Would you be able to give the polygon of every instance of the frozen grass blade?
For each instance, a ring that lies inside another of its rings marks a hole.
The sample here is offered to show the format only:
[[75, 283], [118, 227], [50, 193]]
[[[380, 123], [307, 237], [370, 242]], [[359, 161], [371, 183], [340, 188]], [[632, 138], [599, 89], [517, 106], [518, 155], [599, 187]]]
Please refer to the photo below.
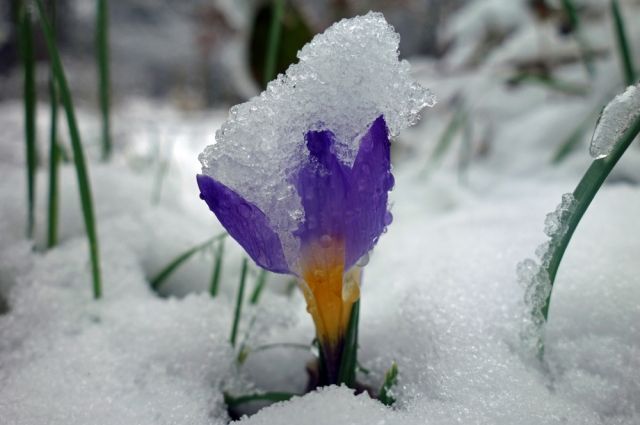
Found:
[[357, 364], [358, 327], [359, 323], [359, 308], [360, 302], [359, 300], [353, 305], [344, 344], [344, 349], [338, 374], [338, 384], [344, 384], [353, 389], [355, 382], [355, 375]]
[[266, 270], [261, 269], [258, 276], [254, 289], [250, 298], [250, 304], [254, 305], [258, 304], [261, 294], [265, 286], [266, 281], [268, 275]]
[[455, 136], [462, 127], [465, 119], [465, 115], [464, 108], [460, 107], [459, 106], [442, 134], [430, 159], [431, 166], [435, 166], [439, 161], [450, 148]]
[[218, 293], [219, 289], [220, 276], [221, 276], [224, 251], [224, 238], [221, 238], [218, 243], [215, 256], [214, 266], [212, 272], [212, 276], [210, 284], [209, 292], [212, 297], [216, 297]]
[[284, 11], [284, 0], [274, 0], [274, 3], [272, 19], [270, 25], [264, 74], [264, 85], [266, 86], [268, 82], [275, 78], [277, 60], [281, 29], [281, 23]]
[[241, 396], [232, 396], [227, 393], [224, 393], [224, 400], [229, 409], [245, 403], [257, 401], [269, 401], [274, 402], [287, 401], [298, 394], [283, 392], [264, 392], [266, 393], [252, 394]]
[[627, 85], [631, 85], [635, 82], [636, 76], [628, 40], [626, 33], [624, 21], [621, 14], [619, 4], [617, 0], [611, 0], [611, 9], [614, 22], [614, 26], [616, 31], [616, 37], [618, 45], [619, 53], [622, 62], [624, 78]]
[[391, 367], [386, 373], [384, 381], [382, 386], [379, 392], [378, 397], [379, 401], [387, 406], [391, 406], [395, 403], [395, 399], [391, 393], [392, 387], [396, 385], [397, 381], [398, 372], [398, 368], [396, 362], [394, 361]]
[[211, 246], [213, 243], [226, 237], [227, 233], [225, 232], [209, 239], [187, 250], [179, 255], [160, 271], [155, 277], [150, 280], [150, 286], [155, 291], [159, 290], [162, 285], [166, 280], [174, 271], [195, 254]]
[[[559, 239], [557, 244], [552, 245], [549, 254], [550, 261], [545, 269], [552, 287], [563, 256], [574, 232], [582, 217], [605, 180], [615, 165], [635, 138], [640, 132], [640, 117], [637, 117], [615, 143], [612, 150], [606, 157], [594, 160], [573, 192], [573, 196], [575, 200], [575, 206], [567, 219], [567, 229]], [[552, 291], [550, 291], [541, 310], [544, 320], [547, 320]]]
[[71, 96], [53, 34], [42, 0], [35, 0], [44, 36], [50, 57], [52, 68], [60, 94], [60, 98], [66, 113], [78, 183], [79, 191], [83, 214], [89, 246], [92, 270], [93, 292], [94, 298], [99, 299], [102, 293], [99, 257], [98, 239], [94, 215], [90, 183], [79, 132], [77, 125]]
[[236, 304], [234, 314], [234, 318], [230, 338], [231, 347], [235, 347], [237, 338], [237, 334], [241, 315], [244, 296], [244, 291], [246, 280], [247, 273], [248, 269], [248, 262], [247, 258], [244, 258], [242, 264], [241, 274]]
[[100, 105], [102, 124], [102, 160], [108, 160], [111, 154], [112, 147], [110, 129], [110, 90], [109, 61], [108, 2], [107, 0], [97, 0], [96, 28], [96, 48], [99, 83], [99, 91]]
[[21, 1], [19, 8], [20, 36], [19, 41], [20, 54], [23, 67], [23, 94], [25, 121], [25, 136], [27, 183], [27, 236], [31, 239], [33, 236], [35, 223], [35, 182], [37, 167], [36, 115], [36, 92], [35, 69], [35, 60], [33, 42], [33, 27], [30, 7], [27, 1]]
[[581, 23], [573, 0], [562, 0], [561, 2], [567, 16], [575, 37], [580, 49], [580, 54], [584, 65], [588, 75], [592, 78], [595, 74], [595, 70], [592, 59], [591, 53], [582, 33]]
[[[58, 216], [59, 204], [58, 195], [59, 191], [58, 186], [58, 167], [60, 160], [60, 153], [57, 140], [58, 132], [58, 97], [53, 70], [50, 70], [49, 83], [50, 117], [50, 138], [49, 161], [49, 182], [48, 193], [47, 232], [47, 248], [51, 248], [57, 244], [58, 227]], [[51, 0], [50, 5], [50, 9], [52, 28], [54, 39], [56, 36], [56, 4], [55, 0]]]

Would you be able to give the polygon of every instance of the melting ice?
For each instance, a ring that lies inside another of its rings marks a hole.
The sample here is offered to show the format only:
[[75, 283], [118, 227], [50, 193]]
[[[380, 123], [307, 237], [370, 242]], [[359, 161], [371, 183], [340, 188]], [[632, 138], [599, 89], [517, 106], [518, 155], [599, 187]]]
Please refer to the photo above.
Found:
[[590, 146], [590, 155], [597, 159], [603, 158], [609, 155], [613, 149], [617, 140], [628, 130], [634, 121], [640, 117], [640, 84], [636, 84], [628, 87], [624, 92], [616, 96], [604, 109], [596, 126]]

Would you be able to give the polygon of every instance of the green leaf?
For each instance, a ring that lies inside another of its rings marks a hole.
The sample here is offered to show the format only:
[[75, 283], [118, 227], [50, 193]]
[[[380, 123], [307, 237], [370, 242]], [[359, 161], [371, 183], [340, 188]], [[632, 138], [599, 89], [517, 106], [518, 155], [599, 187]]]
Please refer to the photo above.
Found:
[[395, 402], [395, 398], [391, 394], [391, 388], [397, 384], [398, 368], [396, 362], [394, 361], [391, 367], [386, 373], [384, 381], [382, 386], [378, 394], [378, 399], [384, 404], [388, 406], [392, 406]]
[[221, 238], [218, 243], [211, 280], [209, 292], [212, 297], [216, 297], [218, 293], [223, 261], [224, 251], [224, 238]]
[[256, 401], [269, 401], [273, 402], [286, 401], [296, 396], [299, 396], [299, 394], [284, 392], [266, 392], [262, 393], [251, 394], [242, 396], [232, 396], [227, 393], [224, 393], [224, 400], [226, 405], [230, 408], [246, 403]]
[[355, 377], [357, 362], [358, 330], [359, 320], [359, 313], [360, 299], [353, 304], [346, 336], [344, 342], [344, 347], [338, 374], [338, 385], [343, 383], [349, 387], [353, 388], [355, 381]]
[[36, 94], [35, 63], [32, 20], [31, 13], [28, 2], [24, 0], [20, 2], [19, 11], [19, 43], [20, 53], [23, 69], [23, 96], [25, 119], [25, 138], [27, 181], [27, 237], [33, 238], [35, 223], [35, 201], [37, 161], [36, 116]]
[[259, 273], [255, 287], [250, 298], [250, 303], [255, 306], [258, 302], [261, 294], [265, 286], [268, 274], [265, 269], [261, 269]]
[[93, 292], [94, 298], [99, 299], [102, 294], [98, 241], [89, 177], [80, 136], [76, 120], [72, 99], [60, 57], [42, 0], [35, 0], [43, 32], [57, 85], [60, 91], [60, 98], [65, 110], [68, 124], [73, 154], [84, 221], [88, 240], [92, 270]]
[[272, 18], [270, 25], [264, 76], [264, 86], [275, 77], [276, 69], [276, 64], [278, 52], [278, 46], [280, 41], [281, 23], [284, 12], [284, 0], [274, 0], [275, 3]]
[[595, 74], [595, 68], [593, 64], [593, 59], [591, 50], [582, 32], [582, 28], [578, 12], [573, 0], [562, 0], [561, 2], [567, 16], [577, 42], [579, 46], [582, 60], [588, 75], [592, 78]]
[[110, 156], [112, 148], [110, 125], [110, 88], [109, 65], [109, 33], [108, 0], [97, 0], [96, 23], [96, 56], [98, 72], [99, 92], [99, 96], [102, 125], [102, 159], [107, 160]]
[[244, 292], [248, 267], [248, 262], [247, 258], [244, 258], [242, 264], [241, 274], [238, 292], [234, 314], [230, 338], [230, 342], [233, 348], [236, 346], [237, 334], [239, 326], [239, 322], [241, 317], [242, 308], [244, 296]]
[[[60, 148], [58, 144], [58, 108], [59, 98], [53, 73], [53, 69], [50, 69], [49, 84], [50, 120], [49, 159], [49, 174], [48, 197], [47, 220], [47, 247], [50, 248], [57, 244], [58, 229], [59, 193], [58, 181], [60, 157], [61, 157]], [[53, 36], [56, 37], [55, 31], [56, 27], [56, 0], [50, 0], [50, 8]]]
[[616, 37], [619, 53], [622, 63], [624, 80], [627, 85], [631, 85], [635, 82], [636, 78], [631, 52], [626, 34], [625, 26], [620, 9], [619, 4], [617, 0], [611, 0], [611, 7], [615, 30], [616, 30]]
[[[550, 252], [550, 260], [546, 269], [552, 288], [563, 256], [574, 232], [593, 199], [615, 165], [635, 138], [640, 132], [640, 117], [637, 117], [615, 143], [613, 149], [609, 155], [600, 159], [594, 160], [573, 192], [573, 196], [575, 200], [575, 207], [568, 217], [566, 222], [567, 230], [562, 235], [557, 244], [552, 245]], [[542, 308], [542, 313], [545, 321], [547, 320], [549, 308], [553, 291], [550, 291]]]
[[196, 253], [210, 247], [215, 242], [222, 239], [228, 235], [224, 232], [209, 239], [185, 251], [176, 257], [159, 272], [155, 277], [150, 280], [150, 286], [155, 291], [159, 290], [162, 285], [171, 274], [179, 267]]

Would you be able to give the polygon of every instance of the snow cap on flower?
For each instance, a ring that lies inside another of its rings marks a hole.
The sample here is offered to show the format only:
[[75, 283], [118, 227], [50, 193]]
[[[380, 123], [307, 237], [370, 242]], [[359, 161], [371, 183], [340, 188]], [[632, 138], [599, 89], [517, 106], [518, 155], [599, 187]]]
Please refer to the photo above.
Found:
[[387, 210], [387, 192], [393, 184], [389, 160], [389, 138], [417, 121], [421, 108], [435, 104], [432, 94], [410, 78], [408, 62], [398, 60], [399, 37], [381, 14], [371, 12], [364, 16], [340, 21], [316, 37], [298, 53], [299, 62], [289, 67], [285, 75], [279, 75], [261, 95], [231, 109], [229, 118], [216, 134], [216, 142], [206, 148], [199, 158], [203, 167], [198, 180], [202, 195], [221, 222], [258, 264], [272, 271], [300, 273], [300, 253], [312, 243], [338, 243], [344, 250], [344, 267], [348, 268], [371, 247], [390, 219]]

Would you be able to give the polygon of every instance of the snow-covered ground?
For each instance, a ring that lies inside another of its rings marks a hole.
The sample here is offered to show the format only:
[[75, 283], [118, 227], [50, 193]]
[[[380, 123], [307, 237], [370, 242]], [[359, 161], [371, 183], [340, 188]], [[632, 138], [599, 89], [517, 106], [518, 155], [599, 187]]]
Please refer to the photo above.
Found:
[[[402, 133], [393, 146], [395, 188], [391, 195], [394, 222], [380, 240], [364, 272], [361, 308], [359, 361], [371, 373], [358, 375], [361, 382], [376, 388], [394, 359], [400, 370], [393, 409], [346, 388], [330, 387], [271, 406], [240, 422], [251, 424], [638, 424], [640, 420], [640, 282], [638, 277], [640, 194], [640, 148], [632, 145], [588, 210], [569, 247], [558, 274], [545, 335], [544, 365], [527, 351], [520, 335], [527, 321], [524, 291], [516, 277], [516, 266], [544, 241], [544, 218], [573, 189], [591, 161], [588, 146], [595, 118], [590, 122], [576, 150], [558, 165], [550, 165], [555, 150], [576, 128], [624, 86], [615, 50], [595, 60], [596, 74], [590, 81], [579, 59], [557, 68], [556, 77], [592, 88], [587, 95], [569, 94], [535, 84], [510, 87], [505, 83], [514, 62], [577, 55], [577, 45], [557, 34], [549, 22], [536, 22], [525, 9], [526, 2], [488, 0], [471, 4], [451, 26], [450, 36], [462, 41], [441, 61], [411, 59], [415, 77], [438, 96], [439, 104], [416, 126]], [[43, 249], [46, 226], [46, 167], [38, 175], [37, 242], [25, 241], [25, 172], [23, 166], [21, 104], [0, 104], [0, 312], [0, 372], [0, 424], [218, 424], [229, 422], [222, 392], [240, 395], [262, 390], [303, 393], [307, 379], [305, 364], [314, 358], [312, 351], [285, 346], [254, 352], [250, 349], [277, 343], [310, 344], [314, 331], [300, 292], [287, 293], [288, 277], [269, 275], [267, 290], [257, 306], [245, 306], [239, 338], [250, 350], [245, 362], [239, 365], [229, 339], [243, 251], [227, 239], [220, 296], [212, 299], [207, 292], [213, 261], [211, 253], [197, 254], [171, 276], [159, 295], [149, 288], [149, 279], [181, 252], [223, 231], [199, 196], [194, 176], [200, 169], [197, 156], [226, 118], [226, 110], [189, 113], [141, 99], [129, 99], [115, 111], [116, 156], [110, 163], [90, 162], [102, 260], [104, 299], [92, 300], [88, 255], [73, 169], [69, 163], [62, 168], [60, 244], [47, 252]], [[476, 67], [467, 66], [475, 44], [488, 26], [506, 29], [510, 35]], [[608, 49], [615, 44], [605, 2], [587, 1], [599, 14], [589, 24], [597, 48]], [[460, 107], [466, 112], [466, 124], [439, 161], [429, 160], [446, 126]], [[98, 119], [91, 111], [80, 110], [81, 129], [91, 157], [97, 157]], [[41, 163], [46, 164], [47, 109], [40, 107]], [[628, 23], [640, 19], [639, 2], [622, 2]], [[636, 56], [640, 58], [640, 31], [628, 24]], [[258, 276], [251, 268], [249, 290]]]

